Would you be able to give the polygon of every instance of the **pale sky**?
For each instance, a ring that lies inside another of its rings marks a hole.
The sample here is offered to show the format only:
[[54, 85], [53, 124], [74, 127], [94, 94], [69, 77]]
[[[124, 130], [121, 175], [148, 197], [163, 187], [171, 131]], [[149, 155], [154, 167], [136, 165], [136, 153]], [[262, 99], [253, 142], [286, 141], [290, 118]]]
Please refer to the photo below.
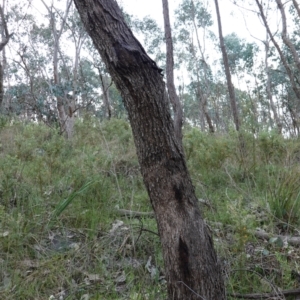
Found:
[[[250, 30], [252, 35], [261, 39], [265, 39], [265, 32], [259, 21], [257, 16], [252, 13], [244, 11], [245, 18], [247, 18], [247, 28], [243, 16], [243, 15], [239, 9], [229, 0], [219, 0], [219, 5], [222, 22], [223, 34], [226, 35], [235, 32], [238, 36], [251, 41], [254, 39], [249, 35], [248, 29]], [[141, 18], [149, 14], [153, 18], [163, 27], [162, 0], [153, 0], [149, 1], [143, 0], [119, 0], [119, 1], [128, 13], [139, 16]], [[181, 1], [179, 0], [169, 0], [169, 7], [171, 18], [171, 24], [174, 20], [173, 13]], [[217, 35], [217, 25], [214, 1], [213, 0], [209, 0], [211, 12], [214, 20], [213, 30]]]
[[[239, 37], [247, 40], [247, 42], [255, 42], [258, 46], [262, 47], [262, 43], [250, 36], [252, 35], [264, 41], [266, 34], [265, 29], [261, 24], [256, 14], [252, 12], [243, 11], [243, 14], [240, 8], [237, 8], [232, 2], [235, 0], [219, 0], [219, 4], [222, 22], [223, 34], [224, 36], [231, 33], [236, 33]], [[148, 15], [152, 18], [156, 20], [163, 30], [163, 23], [162, 0], [116, 0], [122, 5], [126, 11], [128, 13], [138, 17], [140, 19]], [[205, 3], [209, 3], [208, 8], [213, 18], [214, 24], [210, 29], [213, 31], [218, 39], [218, 30], [215, 9], [215, 4], [213, 0], [201, 0]], [[208, 54], [209, 58], [207, 57], [209, 65], [215, 60], [219, 60], [221, 57], [220, 51], [216, 51], [211, 41], [210, 47], [207, 43], [206, 55]], [[169, 5], [171, 24], [174, 24], [174, 11], [182, 0], [169, 0]], [[38, 14], [42, 14], [45, 10], [41, 0], [31, 0], [34, 9]], [[65, 4], [65, 0], [53, 0], [56, 4], [60, 3], [64, 8]], [[262, 56], [257, 56], [257, 64], [261, 60], [264, 55], [262, 51]], [[253, 10], [257, 11], [256, 5], [253, 5]], [[274, 32], [276, 28], [276, 23], [275, 26], [272, 26]], [[219, 65], [214, 66], [210, 66], [217, 69]], [[237, 2], [243, 5], [243, 1], [239, 1]], [[185, 75], [178, 74], [178, 77]], [[273, 21], [271, 25], [275, 25]]]
[[[258, 18], [253, 12], [248, 12], [237, 7], [231, 2], [234, 0], [219, 0], [219, 6], [221, 17], [223, 34], [224, 36], [228, 34], [235, 33], [241, 38], [245, 39], [248, 42], [255, 42], [263, 51], [263, 44], [258, 39], [265, 40], [266, 36], [266, 32]], [[141, 0], [117, 0], [123, 6], [127, 13], [135, 15], [141, 19], [145, 16], [148, 15], [157, 21], [163, 30], [163, 23], [162, 0], [153, 0], [149, 1]], [[213, 65], [213, 61], [217, 59], [221, 59], [221, 53], [215, 49], [211, 49], [212, 45], [208, 43], [206, 51], [207, 58], [211, 68], [215, 73], [219, 69], [220, 65]], [[218, 41], [218, 27], [215, 9], [215, 4], [213, 0], [202, 0], [204, 3], [208, 1], [210, 12], [212, 15], [214, 24], [210, 29], [214, 32]], [[171, 22], [172, 25], [174, 21], [174, 11], [182, 0], [169, 0], [169, 7]], [[176, 70], [175, 73], [176, 82], [178, 83], [182, 77], [187, 78], [186, 74]], [[245, 84], [233, 76], [234, 83], [241, 88]], [[264, 58], [264, 52], [260, 52], [262, 54], [257, 57], [256, 64], [259, 64]], [[252, 10], [258, 10], [255, 5]]]

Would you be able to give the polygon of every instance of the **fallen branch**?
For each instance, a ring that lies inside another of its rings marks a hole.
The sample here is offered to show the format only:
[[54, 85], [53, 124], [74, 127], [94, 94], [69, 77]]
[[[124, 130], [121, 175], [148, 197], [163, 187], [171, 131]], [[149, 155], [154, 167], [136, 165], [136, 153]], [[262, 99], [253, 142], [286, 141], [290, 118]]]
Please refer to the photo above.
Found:
[[284, 242], [286, 242], [291, 245], [296, 246], [300, 246], [300, 237], [298, 236], [293, 236], [277, 235], [275, 236], [268, 233], [263, 230], [258, 230], [254, 232], [254, 235], [258, 238], [265, 239], [263, 240], [268, 240], [273, 237], [277, 237], [281, 239]]
[[121, 216], [126, 216], [134, 218], [145, 217], [153, 218], [154, 216], [154, 212], [142, 212], [134, 211], [123, 209], [119, 209], [115, 211]]
[[[274, 235], [268, 233], [263, 230], [258, 230], [253, 232], [254, 236], [261, 239], [268, 240], [273, 237], [279, 237], [283, 242], [287, 242], [289, 244], [293, 246], [300, 246], [300, 236], [296, 236]], [[121, 216], [127, 216], [132, 218], [136, 218], [145, 217], [154, 218], [154, 212], [141, 212], [123, 209], [119, 209], [115, 211]], [[209, 225], [213, 227], [220, 228], [224, 226], [223, 224], [219, 222], [215, 222], [206, 220], [206, 221]]]
[[293, 296], [300, 295], [300, 288], [296, 289], [284, 290], [283, 291], [270, 293], [265, 293], [261, 294], [257, 293], [249, 294], [242, 294], [232, 293], [226, 294], [229, 296], [234, 298], [247, 299], [265, 299], [278, 296]]

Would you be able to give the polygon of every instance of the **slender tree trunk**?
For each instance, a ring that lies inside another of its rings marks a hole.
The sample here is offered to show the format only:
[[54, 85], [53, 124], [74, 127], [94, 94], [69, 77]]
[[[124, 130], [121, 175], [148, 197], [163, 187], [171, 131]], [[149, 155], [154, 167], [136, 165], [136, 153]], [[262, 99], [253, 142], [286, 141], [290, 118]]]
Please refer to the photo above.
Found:
[[275, 47], [276, 48], [281, 60], [286, 71], [292, 86], [292, 88], [298, 100], [300, 100], [300, 90], [295, 81], [293, 73], [285, 57], [283, 52], [278, 44], [275, 39], [271, 31], [267, 22], [266, 17], [264, 13], [263, 8], [259, 1], [260, 0], [255, 0], [260, 11], [260, 15], [262, 19], [268, 33]]
[[[201, 105], [207, 122], [209, 127], [209, 131], [213, 133], [215, 132], [211, 117], [210, 116], [208, 112], [207, 107], [208, 99], [207, 94], [202, 92], [200, 85], [199, 71], [197, 67], [196, 74], [197, 72], [197, 92], [201, 98]], [[198, 32], [198, 28], [196, 24], [195, 15], [195, 8], [194, 1], [192, 0], [191, 2], [193, 15], [192, 15], [194, 30], [195, 30], [198, 47], [199, 51], [200, 51], [202, 60], [204, 65], [204, 80], [207, 92], [210, 94], [210, 89], [208, 80], [207, 75], [207, 66], [205, 61], [204, 52], [201, 46]], [[195, 60], [197, 59], [195, 51], [193, 45], [193, 55]]]
[[179, 300], [192, 299], [222, 300], [226, 298], [223, 280], [210, 233], [201, 216], [194, 190], [186, 165], [184, 155], [177, 137], [176, 137], [163, 81], [159, 69], [154, 61], [150, 59], [125, 22], [122, 13], [115, 0], [74, 0], [82, 20], [87, 30], [106, 65], [117, 87], [121, 91], [125, 106], [128, 112], [142, 174], [157, 221], [163, 252], [169, 299]]
[[209, 114], [207, 110], [207, 98], [202, 91], [200, 84], [200, 80], [198, 72], [197, 73], [197, 84], [196, 82], [197, 96], [198, 98], [200, 103], [200, 107], [203, 112], [203, 113], [208, 124], [210, 134], [215, 132], [213, 124]]
[[[209, 114], [207, 110], [207, 98], [206, 94], [203, 93], [200, 83], [200, 79], [199, 72], [198, 68], [195, 70], [197, 79], [196, 86], [196, 90], [197, 98], [199, 99], [200, 107], [201, 111], [202, 109], [202, 114], [204, 115], [207, 122], [209, 128], [209, 132], [213, 133], [215, 132], [213, 124]], [[193, 44], [191, 44], [192, 54], [195, 61], [197, 60], [196, 53], [195, 49]], [[203, 127], [205, 128], [205, 123]]]
[[299, 3], [298, 5], [297, 0], [292, 0], [292, 1], [294, 5], [294, 7], [295, 7], [299, 17], [300, 17], [300, 12]]
[[291, 117], [292, 123], [292, 124], [294, 131], [295, 136], [299, 136], [299, 127], [296, 115], [293, 110], [290, 104], [288, 102], [287, 107]]
[[4, 93], [4, 72], [2, 63], [0, 60], [0, 110], [1, 112], [2, 103], [3, 105]]
[[0, 110], [2, 106], [4, 98], [4, 73], [6, 66], [6, 62], [5, 47], [9, 41], [10, 37], [11, 39], [12, 34], [9, 34], [4, 14], [4, 6], [5, 2], [3, 0], [3, 5], [1, 6], [0, 4], [0, 8], [1, 24], [1, 36], [2, 40], [0, 44], [0, 52], [2, 52], [2, 58], [0, 62]]
[[105, 108], [106, 108], [107, 118], [109, 120], [111, 119], [111, 115], [112, 115], [110, 103], [109, 94], [109, 86], [110, 88], [111, 84], [112, 83], [108, 84], [108, 80], [106, 76], [105, 75], [103, 76], [101, 72], [100, 67], [98, 67], [98, 70], [101, 83], [101, 87], [103, 95], [103, 100]]
[[[56, 23], [55, 14], [50, 7], [46, 4], [44, 0], [42, 0], [43, 3], [50, 15], [51, 28], [53, 37], [53, 78], [54, 84], [58, 90], [60, 87], [61, 83], [59, 75], [58, 65], [59, 61], [59, 56], [58, 58], [59, 50], [59, 44], [60, 40], [66, 21], [71, 6], [72, 0], [67, 0], [65, 13], [62, 19], [61, 25], [59, 29], [56, 28]], [[56, 94], [56, 99], [57, 101], [56, 106], [58, 114], [58, 118], [60, 126], [60, 132], [65, 135], [67, 139], [71, 139], [73, 135], [74, 129], [73, 109], [72, 104], [67, 106], [68, 102], [67, 95], [62, 95], [62, 91]], [[67, 107], [67, 112], [65, 108], [65, 107]]]
[[216, 11], [217, 15], [219, 33], [220, 45], [222, 53], [225, 72], [227, 81], [228, 89], [230, 100], [231, 107], [236, 130], [239, 131], [240, 127], [240, 123], [237, 106], [234, 87], [232, 83], [230, 70], [229, 65], [228, 58], [225, 46], [222, 30], [222, 26], [219, 8], [218, 1], [219, 0], [215, 0]]
[[168, 91], [169, 99], [172, 105], [174, 113], [174, 127], [176, 136], [181, 144], [182, 136], [183, 112], [181, 104], [178, 96], [176, 92], [174, 81], [174, 65], [173, 48], [173, 44], [169, 14], [168, 0], [162, 0], [163, 8], [164, 24], [166, 44], [166, 53], [167, 57], [166, 62], [166, 71], [167, 87]]
[[282, 20], [282, 39], [284, 43], [289, 49], [292, 54], [294, 61], [299, 71], [300, 71], [300, 60], [299, 56], [295, 47], [289, 38], [287, 32], [287, 23], [285, 11], [281, 0], [276, 0], [277, 4], [281, 14]]
[[271, 82], [270, 69], [268, 64], [269, 46], [268, 34], [267, 32], [266, 41], [264, 42], [265, 48], [265, 69], [267, 78], [266, 87], [267, 96], [269, 100], [271, 109], [273, 113], [274, 119], [277, 126], [278, 131], [281, 135], [282, 128], [282, 124], [279, 118], [276, 107], [273, 100]]

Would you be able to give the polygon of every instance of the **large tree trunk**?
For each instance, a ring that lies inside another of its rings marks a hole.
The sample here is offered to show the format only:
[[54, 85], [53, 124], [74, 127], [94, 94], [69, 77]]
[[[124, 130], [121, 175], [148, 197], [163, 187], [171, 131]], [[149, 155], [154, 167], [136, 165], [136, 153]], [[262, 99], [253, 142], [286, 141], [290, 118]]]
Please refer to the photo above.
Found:
[[224, 284], [210, 233], [201, 216], [194, 190], [180, 145], [175, 135], [174, 128], [169, 109], [165, 86], [160, 71], [155, 62], [151, 60], [126, 24], [121, 11], [115, 0], [74, 0], [82, 20], [96, 47], [99, 51], [116, 85], [121, 92], [130, 120], [142, 174], [156, 217], [163, 251], [169, 299], [196, 299], [219, 300], [226, 299]]
[[183, 110], [178, 96], [176, 92], [174, 81], [174, 67], [173, 48], [173, 44], [169, 14], [168, 0], [162, 0], [163, 7], [164, 25], [166, 45], [166, 56], [167, 54], [166, 63], [166, 72], [167, 86], [169, 98], [173, 108], [174, 114], [174, 123], [175, 133], [180, 143], [181, 143], [182, 137]]
[[219, 34], [221, 52], [222, 52], [224, 66], [226, 77], [227, 82], [230, 101], [234, 121], [237, 132], [240, 128], [240, 123], [237, 106], [234, 87], [232, 83], [230, 70], [229, 65], [228, 58], [225, 46], [222, 30], [222, 26], [220, 13], [219, 9], [218, 0], [215, 0], [216, 11], [217, 15]]

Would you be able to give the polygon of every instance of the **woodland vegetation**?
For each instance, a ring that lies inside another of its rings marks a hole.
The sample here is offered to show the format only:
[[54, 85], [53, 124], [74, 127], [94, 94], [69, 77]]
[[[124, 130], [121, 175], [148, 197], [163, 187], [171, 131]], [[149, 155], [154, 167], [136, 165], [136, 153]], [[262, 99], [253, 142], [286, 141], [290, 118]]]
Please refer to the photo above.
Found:
[[[130, 76], [139, 73], [129, 68], [136, 63], [128, 53], [142, 52], [143, 69], [166, 81], [167, 93], [159, 93], [165, 102], [157, 109], [160, 113], [168, 110], [165, 121], [155, 115], [156, 121], [170, 137], [170, 144], [179, 149], [175, 161], [189, 186], [189, 175], [194, 186], [188, 198], [195, 196], [201, 217], [213, 241], [228, 299], [297, 299], [300, 294], [300, 167], [300, 130], [300, 64], [299, 51], [300, 9], [297, 1], [231, 1], [246, 15], [256, 16], [265, 31], [265, 39], [250, 42], [234, 33], [223, 36], [222, 24], [227, 18], [218, 8], [218, 1], [181, 0], [170, 20], [166, 12], [168, 1], [162, 0], [165, 25], [162, 29], [152, 17], [139, 18], [122, 9], [122, 17], [141, 43], [139, 51], [124, 44], [115, 49], [116, 57], [124, 59], [121, 65], [109, 66], [109, 59], [100, 59], [94, 34], [96, 28], [89, 28], [78, 5], [79, 14], [72, 0], [52, 2], [37, 0], [24, 3], [3, 0], [0, 9], [1, 24], [0, 107], [0, 299], [222, 299], [205, 297], [200, 287], [183, 279], [179, 292], [172, 286], [173, 266], [166, 265], [166, 260], [173, 252], [166, 254], [166, 245], [171, 232], [164, 233], [164, 221], [175, 211], [162, 211], [159, 201], [155, 202], [172, 178], [157, 180], [156, 195], [150, 188], [152, 182], [146, 180], [152, 163], [143, 160], [147, 139], [141, 132], [147, 133], [151, 123], [142, 108], [148, 105], [142, 98], [131, 99], [136, 84]], [[190, 206], [183, 193], [175, 190], [175, 196]], [[128, 79], [127, 90], [122, 87], [122, 76]], [[212, 32], [213, 21], [218, 23], [218, 32]], [[188, 255], [189, 244], [182, 246]], [[136, 99], [140, 106], [133, 112]], [[111, 51], [106, 42], [104, 51]], [[148, 90], [141, 84], [141, 91]]]

